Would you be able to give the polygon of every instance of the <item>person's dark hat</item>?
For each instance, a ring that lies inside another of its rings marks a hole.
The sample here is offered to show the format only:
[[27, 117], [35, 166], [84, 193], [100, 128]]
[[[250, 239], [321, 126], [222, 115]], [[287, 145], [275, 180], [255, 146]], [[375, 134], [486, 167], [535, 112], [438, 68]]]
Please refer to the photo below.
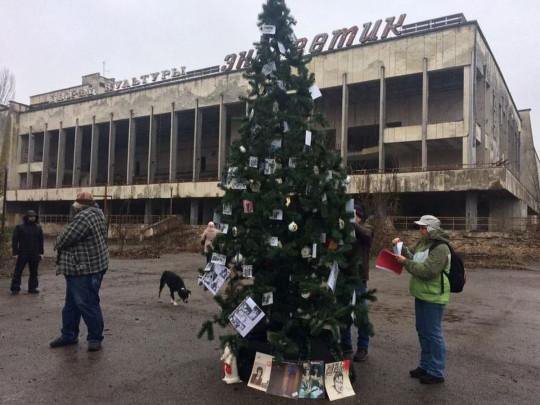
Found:
[[28, 217], [37, 217], [37, 213], [33, 210], [29, 210], [27, 211], [25, 216]]

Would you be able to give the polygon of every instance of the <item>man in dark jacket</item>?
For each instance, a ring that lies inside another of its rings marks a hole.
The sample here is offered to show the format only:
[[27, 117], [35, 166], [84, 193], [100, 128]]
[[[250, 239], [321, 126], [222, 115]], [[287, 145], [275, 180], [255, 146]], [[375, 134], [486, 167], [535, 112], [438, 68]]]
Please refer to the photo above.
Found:
[[39, 293], [38, 289], [38, 266], [44, 251], [43, 242], [43, 233], [41, 228], [38, 224], [38, 217], [35, 211], [29, 210], [23, 218], [23, 223], [16, 226], [13, 233], [12, 240], [12, 250], [13, 256], [17, 256], [16, 264], [11, 283], [11, 292], [15, 295], [20, 292], [21, 278], [24, 269], [27, 263], [29, 267], [28, 293], [33, 294]]
[[[349, 258], [349, 268], [357, 268], [360, 280], [360, 284], [356, 289], [356, 296], [359, 297], [367, 291], [367, 282], [369, 278], [369, 265], [371, 245], [373, 240], [373, 228], [364, 222], [364, 210], [359, 204], [355, 208], [355, 221], [354, 225], [356, 241], [352, 244], [352, 249]], [[358, 331], [357, 350], [353, 358], [354, 361], [359, 362], [363, 361], [367, 358], [369, 343], [369, 331], [359, 327]], [[353, 352], [352, 342], [351, 325], [342, 332], [342, 346], [345, 351]]]
[[65, 303], [62, 313], [62, 323], [61, 336], [50, 342], [50, 348], [57, 348], [78, 343], [79, 327], [81, 316], [86, 324], [88, 331], [87, 339], [89, 351], [100, 351], [103, 338], [104, 323], [100, 303], [99, 291], [103, 277], [108, 268], [107, 227], [104, 214], [94, 201], [90, 192], [80, 192], [73, 206], [75, 215], [62, 234], [57, 237], [55, 248], [58, 254], [55, 273], [64, 275], [66, 280], [66, 296]]

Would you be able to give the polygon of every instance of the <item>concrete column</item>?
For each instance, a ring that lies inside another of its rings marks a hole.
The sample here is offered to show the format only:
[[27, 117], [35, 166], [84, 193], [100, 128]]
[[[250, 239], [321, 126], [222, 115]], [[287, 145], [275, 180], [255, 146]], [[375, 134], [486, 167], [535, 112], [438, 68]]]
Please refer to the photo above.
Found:
[[198, 223], [199, 209], [199, 200], [195, 198], [191, 198], [190, 213], [190, 224], [193, 225], [197, 225]]
[[380, 70], [380, 91], [379, 114], [379, 170], [384, 172], [385, 166], [385, 158], [384, 137], [384, 133], [386, 122], [386, 94], [385, 71], [385, 67], [381, 65]]
[[81, 166], [82, 148], [82, 130], [79, 125], [79, 121], [80, 120], [76, 119], [75, 135], [74, 144], [74, 153], [73, 162], [72, 187], [79, 187], [80, 185]]
[[100, 139], [99, 127], [95, 121], [95, 115], [92, 120], [91, 135], [91, 142], [90, 161], [89, 184], [91, 186], [95, 186], [96, 184], [98, 164], [99, 164], [98, 160], [99, 148], [99, 137]]
[[475, 139], [476, 135], [474, 113], [474, 90], [475, 74], [474, 57], [471, 65], [464, 67], [463, 82], [463, 115], [464, 127], [463, 148], [463, 166], [470, 167], [476, 163], [475, 148]]
[[60, 122], [58, 138], [57, 160], [56, 181], [56, 188], [61, 188], [63, 183], [64, 172], [65, 162], [65, 151], [66, 137], [62, 122]]
[[193, 154], [193, 176], [192, 181], [194, 182], [199, 180], [200, 176], [200, 167], [201, 147], [202, 125], [202, 111], [199, 107], [199, 103], [197, 98], [196, 103], [195, 111], [194, 130], [194, 139], [193, 143], [194, 147]]
[[50, 135], [48, 131], [48, 126], [46, 123], [44, 128], [43, 145], [42, 169], [41, 188], [47, 188], [48, 182], [50, 159]]
[[421, 156], [422, 170], [427, 170], [428, 163], [427, 146], [428, 117], [429, 95], [429, 87], [428, 64], [428, 59], [424, 58], [423, 62], [422, 85], [422, 131]]
[[508, 232], [513, 230], [526, 231], [526, 220], [528, 211], [528, 207], [525, 202], [514, 197], [508, 196], [510, 197], [503, 197], [491, 198], [489, 201], [489, 231]]
[[224, 102], [224, 97], [222, 94], [220, 98], [219, 113], [219, 125], [218, 138], [219, 136], [218, 145], [218, 180], [221, 180], [226, 160], [226, 134], [227, 112], [227, 108]]
[[34, 155], [34, 144], [35, 144], [34, 140], [35, 140], [33, 132], [32, 126], [29, 127], [28, 140], [28, 146], [27, 173], [27, 181], [26, 188], [30, 189], [33, 188], [31, 170], [31, 162], [33, 161]]
[[348, 142], [348, 132], [349, 122], [348, 118], [349, 106], [349, 94], [347, 73], [342, 74], [342, 93], [341, 116], [340, 146], [342, 162], [343, 167], [347, 168]]
[[467, 192], [466, 195], [465, 207], [466, 227], [466, 231], [472, 231], [477, 230], [478, 222], [478, 194], [475, 192]]
[[155, 176], [157, 160], [157, 145], [156, 128], [156, 124], [154, 114], [154, 108], [155, 107], [151, 106], [151, 111], [149, 121], [149, 133], [148, 140], [149, 138], [148, 151], [147, 178], [147, 184], [153, 183], [155, 180]]
[[150, 225], [152, 222], [152, 201], [151, 199], [147, 199], [146, 201], [145, 199], [145, 207], [144, 224], [146, 225]]
[[175, 110], [175, 105], [174, 101], [171, 105], [171, 112], [170, 135], [170, 145], [169, 168], [169, 182], [173, 183], [176, 181], [177, 163], [177, 157], [178, 129], [178, 118], [177, 114]]
[[127, 171], [126, 184], [131, 185], [133, 181], [135, 161], [135, 156], [136, 134], [136, 127], [135, 120], [133, 116], [133, 110], [131, 110], [129, 119], [128, 128], [128, 134], [127, 157]]
[[17, 135], [16, 137], [17, 141], [16, 162], [17, 165], [23, 163], [22, 160], [22, 143], [23, 143], [22, 139], [22, 135]]
[[114, 181], [115, 161], [115, 152], [116, 132], [116, 128], [115, 124], [113, 120], [113, 113], [110, 114], [109, 127], [108, 152], [108, 156], [107, 179], [107, 185], [113, 185]]

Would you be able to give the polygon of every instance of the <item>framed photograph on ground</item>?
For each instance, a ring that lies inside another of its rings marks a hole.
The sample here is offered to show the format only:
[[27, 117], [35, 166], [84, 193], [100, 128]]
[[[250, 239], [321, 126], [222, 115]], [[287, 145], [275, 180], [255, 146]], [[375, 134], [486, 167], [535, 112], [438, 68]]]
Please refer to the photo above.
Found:
[[302, 375], [300, 364], [285, 362], [281, 363], [273, 362], [272, 367], [272, 371], [268, 387], [267, 393], [278, 396], [295, 399], [298, 399], [298, 391]]
[[356, 395], [352, 387], [349, 377], [350, 360], [343, 361], [325, 364], [325, 387], [330, 401], [332, 401]]
[[267, 391], [272, 369], [272, 365], [273, 357], [269, 355], [262, 353], [257, 352], [254, 361], [251, 375], [249, 379], [248, 386], [255, 389], [266, 392]]
[[320, 361], [302, 362], [302, 377], [299, 389], [299, 399], [324, 399], [325, 397], [324, 381], [325, 369], [324, 362]]

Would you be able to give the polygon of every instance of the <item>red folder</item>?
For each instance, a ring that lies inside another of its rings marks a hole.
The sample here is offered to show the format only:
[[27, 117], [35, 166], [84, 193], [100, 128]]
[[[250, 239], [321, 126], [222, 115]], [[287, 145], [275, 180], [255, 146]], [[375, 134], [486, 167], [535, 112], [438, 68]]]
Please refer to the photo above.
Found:
[[380, 250], [380, 252], [376, 260], [376, 268], [383, 270], [389, 271], [393, 272], [397, 274], [401, 274], [403, 270], [403, 265], [397, 261], [397, 256], [387, 249]]

